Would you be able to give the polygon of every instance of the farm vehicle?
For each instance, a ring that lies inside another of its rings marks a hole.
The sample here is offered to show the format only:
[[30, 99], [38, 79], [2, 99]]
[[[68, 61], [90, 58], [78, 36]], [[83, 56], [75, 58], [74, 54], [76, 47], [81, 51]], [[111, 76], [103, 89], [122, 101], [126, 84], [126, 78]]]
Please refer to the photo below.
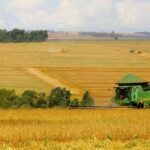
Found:
[[117, 87], [115, 87], [115, 91], [114, 102], [122, 106], [128, 106], [132, 107], [143, 108], [150, 107], [150, 86], [149, 82], [146, 82], [142, 80], [142, 79], [137, 76], [132, 74], [129, 74], [126, 76], [121, 80], [117, 83]]

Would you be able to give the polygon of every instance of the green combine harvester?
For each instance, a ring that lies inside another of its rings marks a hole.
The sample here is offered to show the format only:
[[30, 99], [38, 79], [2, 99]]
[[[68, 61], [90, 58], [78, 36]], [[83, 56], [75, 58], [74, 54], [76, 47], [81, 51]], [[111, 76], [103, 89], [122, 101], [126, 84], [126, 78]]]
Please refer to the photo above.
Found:
[[132, 107], [143, 108], [150, 107], [150, 86], [149, 82], [144, 81], [140, 78], [137, 76], [133, 74], [129, 74], [124, 77], [117, 83], [117, 87], [115, 87], [115, 92], [116, 94], [114, 98], [115, 103], [116, 103], [122, 106], [128, 106]]

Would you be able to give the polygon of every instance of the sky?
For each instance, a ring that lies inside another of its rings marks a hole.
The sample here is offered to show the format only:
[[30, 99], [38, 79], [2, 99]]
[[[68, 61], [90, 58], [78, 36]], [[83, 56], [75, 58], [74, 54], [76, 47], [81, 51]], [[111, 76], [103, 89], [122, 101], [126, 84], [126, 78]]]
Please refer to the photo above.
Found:
[[150, 31], [150, 0], [0, 0], [0, 28], [10, 30], [14, 28], [19, 28], [29, 30], [42, 29], [60, 31], [94, 31], [99, 32], [104, 31], [112, 32], [110, 31], [125, 32], [146, 31]]

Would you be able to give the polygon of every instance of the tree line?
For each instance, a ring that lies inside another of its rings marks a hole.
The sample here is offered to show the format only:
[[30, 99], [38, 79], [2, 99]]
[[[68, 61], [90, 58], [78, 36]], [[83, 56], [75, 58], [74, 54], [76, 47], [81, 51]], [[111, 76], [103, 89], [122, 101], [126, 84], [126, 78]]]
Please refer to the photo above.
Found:
[[0, 42], [39, 42], [46, 41], [46, 40], [48, 37], [48, 32], [45, 30], [37, 30], [29, 32], [26, 31], [21, 29], [14, 29], [10, 31], [5, 30], [1, 30], [0, 28]]
[[122, 37], [122, 35], [114, 32], [113, 30], [111, 33], [103, 32], [81, 32], [78, 34], [85, 36], [85, 35], [98, 37], [105, 38], [112, 38], [116, 40], [117, 40], [117, 39]]
[[32, 90], [28, 90], [24, 91], [21, 95], [17, 95], [15, 91], [15, 90], [0, 89], [0, 108], [43, 108], [60, 107], [68, 107], [89, 106], [93, 106], [94, 104], [93, 99], [90, 95], [88, 91], [85, 92], [81, 100], [75, 99], [71, 100], [71, 97], [72, 95], [70, 91], [64, 88], [63, 88], [58, 87], [53, 89], [47, 94], [43, 92], [37, 92]]

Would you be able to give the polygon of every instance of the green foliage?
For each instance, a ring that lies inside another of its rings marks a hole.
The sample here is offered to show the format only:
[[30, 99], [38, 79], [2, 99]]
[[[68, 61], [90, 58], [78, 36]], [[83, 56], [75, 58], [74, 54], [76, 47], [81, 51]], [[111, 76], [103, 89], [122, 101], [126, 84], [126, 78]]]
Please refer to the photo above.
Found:
[[6, 35], [7, 31], [5, 30], [0, 30], [0, 41], [3, 42], [5, 41], [6, 37]]
[[94, 104], [93, 98], [91, 97], [88, 91], [86, 91], [83, 96], [81, 103], [81, 106], [93, 106]]
[[15, 91], [16, 90], [12, 90], [0, 89], [0, 99], [3, 100], [1, 99], [6, 99], [10, 101], [12, 101], [17, 97]]
[[36, 108], [47, 108], [47, 102], [43, 99], [39, 99], [36, 104]]
[[48, 37], [47, 31], [44, 31], [41, 30], [37, 31], [32, 31], [30, 34], [30, 40], [32, 41], [36, 41], [34, 42], [39, 41], [45, 41]]
[[47, 31], [43, 30], [38, 30], [30, 32], [26, 32], [25, 30], [17, 29], [13, 29], [12, 31], [0, 30], [0, 42], [39, 42], [44, 41], [48, 38], [48, 34]]
[[70, 104], [71, 107], [78, 107], [79, 105], [79, 100], [77, 99], [75, 99], [71, 101]]
[[21, 100], [24, 106], [24, 104], [27, 104], [29, 106], [34, 107], [34, 101], [36, 101], [38, 97], [38, 94], [34, 91], [26, 90], [28, 91], [23, 92], [21, 96]]
[[28, 96], [29, 97], [32, 99], [37, 99], [38, 95], [35, 91], [29, 90], [27, 90], [22, 93], [22, 97]]
[[12, 106], [13, 104], [13, 102], [16, 98], [17, 100], [17, 97], [14, 90], [12, 90], [0, 89], [0, 107], [3, 108], [8, 108]]
[[11, 38], [13, 42], [20, 42], [24, 40], [23, 38], [24, 38], [25, 31], [24, 30], [14, 29], [11, 31]]
[[57, 87], [59, 88], [52, 89], [52, 90], [47, 97], [46, 93], [38, 93], [34, 91], [30, 90], [27, 90], [25, 91], [19, 96], [16, 95], [15, 90], [12, 90], [0, 89], [0, 108], [44, 108], [57, 106], [62, 107], [66, 107], [72, 105], [76, 107], [78, 107], [79, 104], [78, 99], [74, 99], [71, 103], [70, 99], [71, 95], [70, 91], [63, 88]]
[[58, 106], [63, 106], [64, 107], [69, 106], [70, 102], [70, 99], [71, 95], [70, 91], [69, 91], [64, 88], [63, 88], [57, 87], [59, 88], [52, 89], [51, 93], [50, 93], [48, 98], [49, 102], [49, 107]]
[[33, 101], [28, 97], [24, 97], [26, 96], [22, 97], [18, 97], [14, 102], [13, 108], [31, 108], [35, 105], [33, 105]]
[[38, 99], [35, 106], [37, 108], [47, 108], [46, 94], [44, 93], [39, 93], [38, 95]]
[[6, 99], [2, 99], [1, 101], [0, 99], [0, 108], [9, 108], [11, 104], [11, 102]]

